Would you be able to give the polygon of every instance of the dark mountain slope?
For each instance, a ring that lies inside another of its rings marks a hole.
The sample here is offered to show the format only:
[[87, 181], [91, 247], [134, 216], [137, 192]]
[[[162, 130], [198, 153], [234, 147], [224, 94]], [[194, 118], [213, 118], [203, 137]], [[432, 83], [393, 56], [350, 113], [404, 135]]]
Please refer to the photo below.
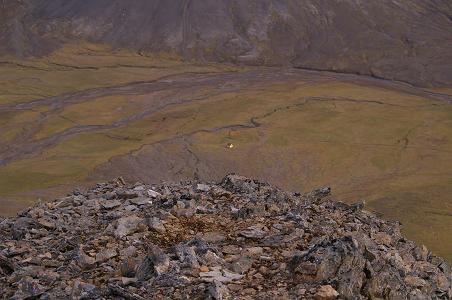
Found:
[[190, 0], [131, 0], [127, 1], [113, 0], [37, 0], [31, 1], [7, 0], [2, 2], [1, 22], [0, 51], [20, 54], [41, 54], [54, 48], [57, 44], [79, 38], [140, 50], [175, 52], [188, 59], [274, 65], [291, 65], [298, 67], [356, 73], [404, 81], [420, 85], [447, 85], [452, 83], [452, 3], [447, 0], [391, 0], [371, 1], [349, 0], [307, 0], [303, 1], [287, 0]]

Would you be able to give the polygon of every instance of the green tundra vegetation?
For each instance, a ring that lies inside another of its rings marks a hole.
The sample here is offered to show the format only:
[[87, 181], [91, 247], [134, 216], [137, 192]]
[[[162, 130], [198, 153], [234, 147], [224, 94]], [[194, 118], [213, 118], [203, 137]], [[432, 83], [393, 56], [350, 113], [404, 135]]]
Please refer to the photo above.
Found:
[[[152, 178], [170, 178], [181, 179], [193, 177], [193, 166], [198, 170], [196, 175], [208, 180], [215, 180], [229, 172], [235, 172], [269, 181], [284, 188], [304, 191], [330, 184], [335, 198], [351, 202], [366, 199], [366, 208], [389, 218], [402, 221], [406, 235], [452, 261], [452, 105], [427, 91], [412, 87], [380, 83], [332, 74], [323, 74], [298, 71], [183, 62], [170, 54], [150, 55], [112, 49], [106, 46], [84, 43], [64, 47], [47, 57], [22, 60], [10, 57], [0, 58], [0, 161], [0, 213], [10, 214], [40, 198], [54, 197], [76, 186], [84, 186], [122, 174], [133, 179], [134, 168], [121, 167], [123, 161], [142, 159], [156, 161]], [[449, 88], [435, 91], [446, 94]], [[165, 166], [180, 165], [177, 170]], [[235, 146], [230, 149], [224, 147], [229, 143]], [[165, 151], [152, 151], [162, 146]]]

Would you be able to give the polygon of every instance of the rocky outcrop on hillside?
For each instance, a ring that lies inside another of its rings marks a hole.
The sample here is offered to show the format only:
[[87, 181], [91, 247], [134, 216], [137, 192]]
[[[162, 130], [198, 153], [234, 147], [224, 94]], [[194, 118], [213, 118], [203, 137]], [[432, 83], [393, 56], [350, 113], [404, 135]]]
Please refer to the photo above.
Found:
[[192, 182], [151, 186], [140, 184], [126, 184], [122, 179], [100, 184], [86, 192], [77, 191], [66, 197], [39, 204], [18, 214], [15, 218], [0, 219], [0, 288], [3, 299], [409, 299], [451, 299], [451, 269], [445, 261], [403, 237], [398, 223], [385, 221], [364, 210], [362, 203], [349, 205], [329, 199], [330, 189], [325, 187], [306, 194], [285, 192], [270, 185], [236, 175], [228, 175], [220, 184]]
[[65, 43], [82, 39], [147, 52], [179, 54], [186, 59], [260, 65], [281, 65], [320, 70], [354, 73], [404, 81], [423, 86], [452, 84], [452, 3], [448, 0], [385, 0], [373, 1], [351, 0], [205, 0], [89, 0], [2, 0], [0, 5], [0, 51], [20, 55], [41, 55]]

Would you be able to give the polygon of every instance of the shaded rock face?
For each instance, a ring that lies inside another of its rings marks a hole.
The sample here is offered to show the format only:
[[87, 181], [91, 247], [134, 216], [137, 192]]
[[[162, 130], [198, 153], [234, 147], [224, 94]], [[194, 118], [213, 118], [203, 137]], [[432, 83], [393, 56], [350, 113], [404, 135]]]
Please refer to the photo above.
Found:
[[14, 218], [0, 219], [0, 290], [4, 299], [279, 299], [448, 299], [452, 297], [450, 268], [444, 260], [431, 254], [425, 247], [419, 247], [400, 235], [400, 224], [382, 220], [358, 206], [349, 205], [331, 200], [328, 187], [305, 194], [285, 192], [268, 184], [236, 175], [228, 175], [220, 184], [192, 182], [149, 186], [138, 183], [131, 185], [119, 180], [101, 184], [86, 192], [81, 192], [27, 209]]
[[1, 24], [4, 31], [0, 39], [6, 42], [0, 49], [18, 54], [34, 54], [49, 50], [64, 42], [80, 38], [145, 51], [177, 53], [187, 59], [266, 65], [287, 65], [304, 68], [355, 73], [410, 82], [419, 85], [450, 85], [452, 81], [452, 4], [447, 0], [392, 0], [372, 1], [350, 0], [309, 0], [303, 1], [281, 0], [152, 0], [133, 0], [129, 1], [113, 0], [37, 0], [29, 1], [7, 0], [2, 2], [5, 25]]

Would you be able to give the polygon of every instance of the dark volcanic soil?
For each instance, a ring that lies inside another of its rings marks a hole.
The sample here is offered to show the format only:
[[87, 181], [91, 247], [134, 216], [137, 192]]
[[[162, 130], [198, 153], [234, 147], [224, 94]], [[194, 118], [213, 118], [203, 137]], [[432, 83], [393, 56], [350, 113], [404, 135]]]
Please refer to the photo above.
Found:
[[43, 54], [66, 42], [81, 39], [107, 43], [116, 46], [154, 52], [176, 53], [187, 59], [193, 59], [267, 65], [291, 65], [296, 67], [371, 75], [377, 77], [405, 81], [419, 85], [450, 85], [452, 81], [452, 3], [447, 0], [402, 0], [360, 1], [318, 0], [314, 1], [272, 0], [212, 0], [208, 1], [192, 0], [135, 0], [131, 1], [111, 0], [41, 0], [29, 1], [7, 0], [0, 3], [0, 52], [14, 53], [18, 55]]

